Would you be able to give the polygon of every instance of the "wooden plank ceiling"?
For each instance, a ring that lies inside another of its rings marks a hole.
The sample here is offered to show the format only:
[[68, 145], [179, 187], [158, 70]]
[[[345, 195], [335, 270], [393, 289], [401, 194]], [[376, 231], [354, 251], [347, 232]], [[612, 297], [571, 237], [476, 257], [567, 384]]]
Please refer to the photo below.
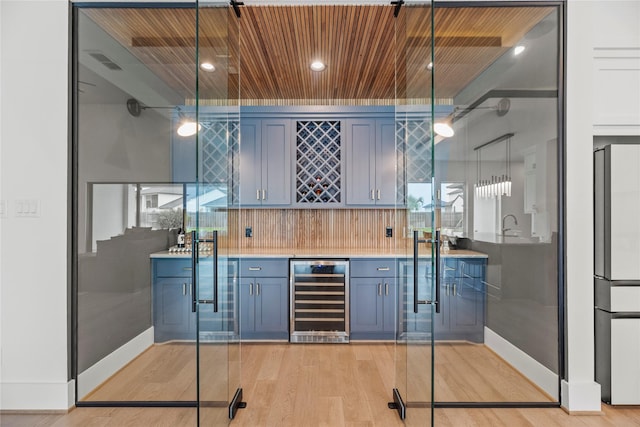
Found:
[[[356, 103], [386, 103], [398, 98], [430, 99], [431, 74], [426, 67], [431, 57], [431, 12], [428, 8], [404, 7], [398, 19], [394, 19], [392, 6], [315, 6], [242, 6], [242, 17], [237, 19], [230, 8], [202, 8], [199, 18], [199, 59], [213, 62], [217, 70], [212, 73], [199, 72], [199, 98], [223, 99], [239, 97], [246, 103], [283, 100], [300, 103], [310, 100], [347, 100]], [[553, 9], [549, 7], [446, 7], [435, 10], [435, 65], [436, 99], [452, 98]], [[196, 14], [194, 9], [143, 8], [139, 9], [97, 8], [82, 11], [188, 101], [195, 98]], [[327, 68], [321, 72], [310, 71], [309, 64], [316, 59], [326, 62]], [[396, 93], [396, 65], [398, 89]]]

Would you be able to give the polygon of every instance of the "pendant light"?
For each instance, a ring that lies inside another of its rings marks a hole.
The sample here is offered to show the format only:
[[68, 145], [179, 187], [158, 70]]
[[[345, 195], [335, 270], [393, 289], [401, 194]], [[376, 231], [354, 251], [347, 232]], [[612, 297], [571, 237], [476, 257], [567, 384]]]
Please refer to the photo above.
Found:
[[[476, 196], [480, 198], [494, 198], [503, 196], [510, 197], [512, 184], [510, 166], [511, 138], [515, 135], [512, 133], [508, 133], [474, 148], [476, 152], [477, 172], [477, 177], [474, 189]], [[484, 179], [481, 169], [482, 165], [481, 150], [491, 144], [503, 142], [505, 143], [505, 173], [496, 175], [492, 174], [488, 179]]]

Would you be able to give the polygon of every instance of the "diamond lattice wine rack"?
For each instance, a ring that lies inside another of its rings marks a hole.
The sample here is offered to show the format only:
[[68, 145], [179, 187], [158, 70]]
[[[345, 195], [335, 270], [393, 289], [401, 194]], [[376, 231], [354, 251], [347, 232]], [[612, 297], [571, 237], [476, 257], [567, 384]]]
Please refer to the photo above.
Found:
[[340, 121], [313, 120], [315, 121], [297, 121], [296, 126], [296, 203], [341, 203], [341, 146]]

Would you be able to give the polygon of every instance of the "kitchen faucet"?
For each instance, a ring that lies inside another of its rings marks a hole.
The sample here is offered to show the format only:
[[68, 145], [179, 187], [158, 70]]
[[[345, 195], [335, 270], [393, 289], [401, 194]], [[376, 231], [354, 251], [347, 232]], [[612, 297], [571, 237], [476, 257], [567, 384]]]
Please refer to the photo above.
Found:
[[502, 235], [504, 236], [506, 232], [506, 231], [513, 230], [510, 228], [505, 228], [505, 221], [508, 217], [512, 217], [514, 221], [514, 225], [518, 226], [518, 222], [516, 216], [512, 214], [506, 214], [508, 215], [504, 215], [502, 219]]

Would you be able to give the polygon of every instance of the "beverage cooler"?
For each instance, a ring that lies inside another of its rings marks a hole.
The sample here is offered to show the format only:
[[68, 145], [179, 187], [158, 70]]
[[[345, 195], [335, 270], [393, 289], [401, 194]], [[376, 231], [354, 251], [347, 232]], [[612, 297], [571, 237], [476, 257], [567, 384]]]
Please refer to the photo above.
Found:
[[321, 342], [344, 343], [349, 342], [349, 289], [348, 285], [349, 271], [349, 262], [345, 260], [291, 260], [290, 265], [290, 296], [291, 300], [290, 315], [290, 342]]

